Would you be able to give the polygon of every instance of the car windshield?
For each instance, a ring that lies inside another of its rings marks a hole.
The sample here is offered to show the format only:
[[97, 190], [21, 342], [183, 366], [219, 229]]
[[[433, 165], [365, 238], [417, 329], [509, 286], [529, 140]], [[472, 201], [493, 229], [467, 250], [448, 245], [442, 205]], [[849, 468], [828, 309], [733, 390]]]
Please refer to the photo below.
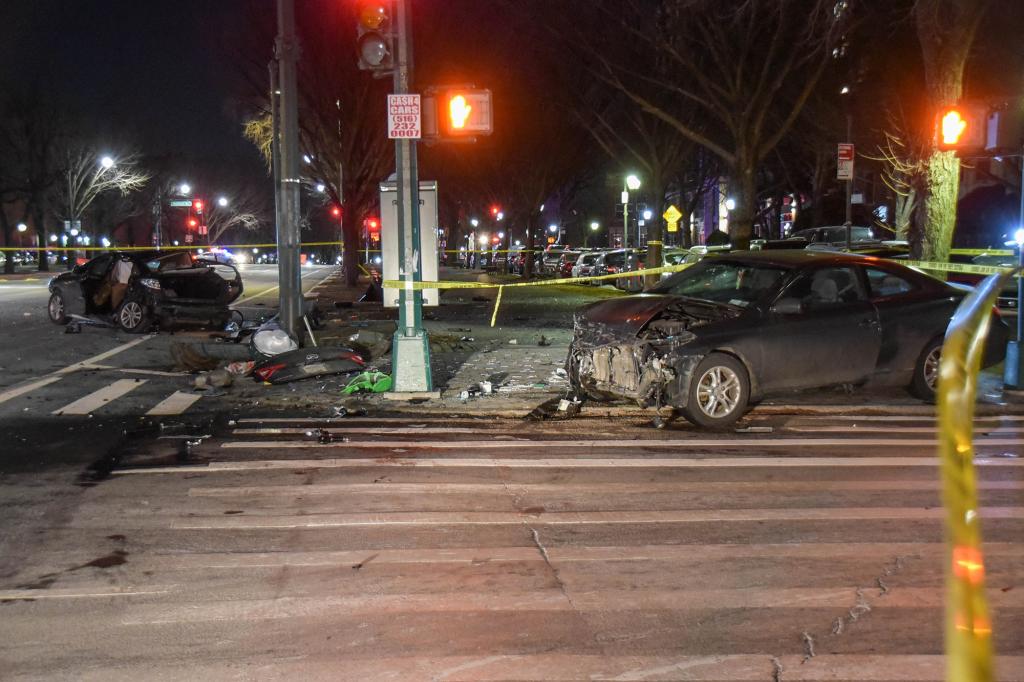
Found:
[[776, 289], [786, 272], [785, 269], [767, 265], [704, 260], [672, 277], [654, 289], [654, 293], [668, 294], [745, 307], [764, 298]]

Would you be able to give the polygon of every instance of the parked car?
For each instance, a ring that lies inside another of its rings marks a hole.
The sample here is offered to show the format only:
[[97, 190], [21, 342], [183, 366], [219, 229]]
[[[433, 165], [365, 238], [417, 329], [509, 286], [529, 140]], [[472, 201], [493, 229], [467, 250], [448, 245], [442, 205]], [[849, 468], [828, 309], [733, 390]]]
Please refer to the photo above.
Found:
[[[615, 274], [626, 270], [627, 252], [625, 249], [602, 251], [592, 267], [592, 275], [598, 276]], [[614, 284], [614, 279], [592, 281], [594, 285], [610, 284]]]
[[555, 276], [561, 278], [568, 278], [572, 276], [572, 269], [581, 253], [577, 251], [564, 251], [557, 261], [554, 272]]
[[[52, 279], [49, 284], [50, 297], [47, 308], [50, 319], [57, 324], [67, 324], [74, 316], [113, 319], [124, 331], [136, 333], [145, 331], [156, 321], [163, 327], [184, 323], [203, 324], [222, 327], [231, 319], [231, 312], [228, 306], [241, 295], [243, 288], [241, 276], [233, 265], [195, 258], [183, 251], [152, 252], [107, 252]], [[112, 290], [116, 263], [124, 259], [131, 265], [131, 274], [122, 302], [117, 302]]]
[[[652, 293], [597, 302], [578, 312], [566, 370], [578, 395], [598, 400], [631, 399], [643, 406], [662, 404], [677, 408], [691, 423], [708, 428], [727, 428], [743, 415], [750, 403], [774, 391], [833, 385], [875, 383], [907, 386], [913, 394], [925, 400], [934, 399], [939, 357], [946, 327], [966, 292], [910, 268], [883, 259], [844, 253], [783, 250], [755, 252], [738, 252], [709, 256], [659, 285]], [[985, 359], [985, 367], [1002, 360], [1009, 330], [995, 312]]]
[[[794, 240], [801, 239], [810, 244], [845, 244], [847, 240], [847, 231], [845, 225], [827, 226], [804, 229], [790, 234], [788, 238]], [[851, 226], [850, 241], [868, 241], [876, 239], [875, 233], [871, 227], [861, 226]]]
[[551, 244], [546, 247], [540, 260], [535, 262], [538, 264], [537, 271], [543, 274], [555, 274], [560, 256], [569, 248], [565, 245], [557, 244]]
[[586, 252], [581, 254], [573, 266], [571, 274], [572, 277], [585, 277], [593, 274], [594, 266], [602, 252]]

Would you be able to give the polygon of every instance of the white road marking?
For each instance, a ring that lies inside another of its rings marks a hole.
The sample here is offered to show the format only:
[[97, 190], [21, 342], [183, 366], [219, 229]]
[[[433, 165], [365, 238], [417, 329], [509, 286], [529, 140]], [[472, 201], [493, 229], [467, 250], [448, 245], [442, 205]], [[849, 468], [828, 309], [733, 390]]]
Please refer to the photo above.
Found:
[[202, 394], [191, 393], [176, 391], [145, 413], [150, 416], [167, 416], [180, 414], [186, 410], [201, 398]]
[[[441, 526], [520, 525], [527, 521], [530, 525], [610, 525], [726, 522], [853, 521], [891, 520], [908, 521], [940, 521], [947, 515], [944, 508], [883, 508], [827, 507], [821, 508], [710, 509], [647, 511], [548, 512], [533, 514], [518, 512], [476, 512], [456, 511], [434, 512], [384, 512], [265, 516], [221, 516], [177, 518], [170, 522], [171, 529], [262, 529], [321, 528], [384, 526]], [[979, 517], [990, 522], [996, 519], [1024, 520], [1024, 508], [1014, 507], [979, 508]]]
[[[273, 469], [364, 468], [462, 468], [471, 467], [494, 468], [557, 468], [574, 469], [585, 468], [758, 468], [769, 467], [792, 468], [819, 468], [938, 467], [940, 461], [935, 457], [812, 457], [790, 458], [749, 457], [725, 458], [549, 458], [543, 459], [479, 458], [390, 458], [263, 460], [231, 462], [212, 462], [205, 466], [179, 466], [113, 470], [112, 475], [123, 475], [242, 471]], [[976, 466], [1013, 468], [1024, 466], [1024, 458], [975, 458]]]
[[147, 336], [138, 338], [92, 357], [82, 361], [74, 363], [51, 373], [39, 379], [24, 385], [12, 388], [0, 393], [0, 404], [41, 387], [45, 386], [58, 380], [67, 374], [84, 369], [89, 369], [91, 365], [113, 356], [146, 341], [151, 337]]
[[[793, 418], [794, 422], [810, 419], [856, 421], [880, 421], [884, 422], [915, 421], [928, 421], [934, 423], [935, 419], [934, 414], [914, 416], [900, 415], [853, 415], [826, 414], [822, 415], [798, 415]], [[973, 421], [1024, 421], [1024, 415], [976, 415]], [[795, 410], [801, 406], [792, 406]]]
[[[923, 433], [932, 434], [936, 433], [937, 426], [891, 426], [874, 424], [861, 426], [857, 425], [833, 426], [803, 426], [783, 427], [783, 430], [801, 433], [844, 433], [852, 435], [860, 433]], [[977, 434], [1008, 436], [1024, 434], [1024, 427], [1016, 427], [978, 424], [973, 428]]]
[[[348, 484], [279, 485], [191, 488], [187, 494], [191, 497], [259, 497], [264, 498], [293, 497], [368, 495], [379, 498], [395, 495], [412, 495], [431, 494], [435, 495], [494, 494], [513, 492], [524, 495], [554, 495], [561, 499], [568, 496], [626, 494], [644, 495], [658, 493], [716, 494], [727, 493], [770, 493], [774, 494], [816, 491], [820, 492], [857, 491], [880, 492], [889, 491], [919, 491], [938, 492], [938, 480], [872, 480], [868, 481], [844, 480], [814, 481], [718, 481], [652, 483], [614, 483], [560, 482], [556, 484], [536, 483], [454, 483], [430, 482], [426, 483]], [[982, 490], [1024, 490], [1024, 481], [979, 481], [976, 486]]]
[[53, 412], [56, 415], [85, 415], [98, 409], [144, 384], [147, 380], [135, 379], [122, 379], [89, 394]]
[[251, 295], [235, 301], [230, 305], [233, 307], [238, 306], [243, 303], [266, 295], [267, 294], [280, 288], [278, 284], [265, 290], [259, 293]]
[[[237, 449], [256, 448], [287, 449], [328, 449], [332, 448], [363, 449], [413, 448], [422, 449], [466, 449], [479, 450], [535, 448], [584, 449], [621, 449], [632, 451], [644, 448], [670, 449], [719, 448], [753, 448], [836, 447], [932, 447], [936, 445], [936, 439], [832, 438], [754, 438], [745, 439], [689, 439], [667, 440], [643, 439], [619, 440], [596, 440], [502, 441], [491, 440], [477, 441], [359, 441], [324, 443], [308, 441], [235, 441], [222, 443], [221, 448]], [[1024, 438], [975, 438], [975, 446], [992, 446], [1007, 447], [1024, 445]]]
[[[364, 427], [333, 427], [328, 430], [332, 433], [359, 433], [382, 434], [450, 433], [460, 433], [465, 434], [480, 433], [481, 428], [426, 427], [422, 428], [406, 427], [385, 427], [368, 425]], [[305, 434], [311, 427], [303, 428], [297, 427], [295, 428], [242, 428], [233, 430], [231, 434], [240, 435], [290, 435]]]

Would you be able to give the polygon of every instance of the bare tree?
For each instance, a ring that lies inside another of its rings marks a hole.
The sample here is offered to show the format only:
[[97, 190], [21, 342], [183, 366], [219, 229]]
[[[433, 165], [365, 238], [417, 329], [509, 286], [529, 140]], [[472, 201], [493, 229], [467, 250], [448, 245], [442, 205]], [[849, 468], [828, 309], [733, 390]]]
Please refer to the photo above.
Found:
[[[914, 9], [918, 38], [922, 49], [928, 98], [934, 112], [943, 106], [957, 103], [963, 92], [963, 74], [981, 19], [989, 4], [988, 0], [916, 0]], [[925, 220], [923, 237], [924, 257], [929, 260], [948, 261], [955, 224], [960, 178], [960, 163], [955, 153], [932, 149], [927, 161], [924, 203]]]
[[208, 232], [208, 239], [211, 244], [219, 241], [228, 230], [257, 231], [266, 223], [268, 214], [266, 198], [266, 192], [255, 189], [248, 185], [242, 185], [233, 192], [226, 192], [224, 206], [217, 200], [207, 210], [205, 221]]
[[70, 143], [64, 150], [63, 157], [65, 161], [62, 180], [54, 183], [55, 204], [59, 215], [66, 220], [77, 220], [87, 215], [97, 199], [108, 193], [115, 193], [124, 198], [142, 189], [152, 176], [139, 167], [139, 157], [134, 152], [118, 156], [102, 156], [90, 145], [82, 143]]
[[[598, 0], [572, 6], [570, 28], [560, 27], [560, 33], [577, 28], [575, 43], [602, 82], [627, 96], [637, 107], [675, 128], [680, 134], [716, 155], [728, 169], [736, 207], [730, 219], [733, 242], [744, 246], [751, 237], [757, 202], [757, 173], [759, 165], [793, 125], [830, 62], [831, 49], [845, 22], [847, 3], [830, 0], [747, 0], [737, 3], [723, 3], [712, 0]], [[589, 24], [581, 19], [588, 16], [596, 17]]]

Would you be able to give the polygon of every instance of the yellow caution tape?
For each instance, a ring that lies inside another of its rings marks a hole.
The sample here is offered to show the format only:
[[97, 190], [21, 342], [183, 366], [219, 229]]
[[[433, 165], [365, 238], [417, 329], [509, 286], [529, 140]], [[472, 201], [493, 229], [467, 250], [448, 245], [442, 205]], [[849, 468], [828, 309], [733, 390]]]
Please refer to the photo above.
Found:
[[950, 255], [968, 255], [972, 256], [989, 255], [1015, 255], [1015, 251], [1008, 249], [950, 249]]
[[504, 288], [515, 288], [572, 284], [577, 284], [586, 282], [608, 280], [678, 272], [689, 267], [693, 264], [678, 264], [673, 265], [610, 274], [571, 278], [549, 279], [535, 281], [504, 283], [474, 282], [430, 281], [407, 282], [403, 280], [386, 280], [382, 282], [382, 287], [405, 290], [444, 289], [498, 289], [498, 294], [496, 298], [490, 326], [494, 327]]
[[[261, 243], [257, 244], [207, 245], [188, 244], [184, 245], [140, 246], [104, 246], [92, 245], [88, 246], [76, 245], [62, 245], [54, 244], [44, 247], [0, 247], [0, 252], [9, 251], [19, 252], [58, 251], [167, 251], [227, 249], [242, 250], [256, 248], [275, 249], [279, 246], [275, 243]], [[302, 243], [298, 247], [342, 246], [343, 242], [335, 241]], [[370, 251], [377, 254], [379, 251]]]
[[978, 378], [995, 301], [1014, 271], [988, 277], [960, 304], [948, 328], [941, 353], [937, 391], [939, 426], [939, 449], [948, 546], [946, 576], [946, 630], [947, 680], [989, 682], [993, 679], [992, 622], [985, 593], [985, 572], [974, 460], [973, 425]]
[[997, 275], [1012, 271], [1011, 268], [991, 266], [922, 261], [904, 260], [896, 260], [897, 263], [923, 270], [959, 273], [968, 274]]

